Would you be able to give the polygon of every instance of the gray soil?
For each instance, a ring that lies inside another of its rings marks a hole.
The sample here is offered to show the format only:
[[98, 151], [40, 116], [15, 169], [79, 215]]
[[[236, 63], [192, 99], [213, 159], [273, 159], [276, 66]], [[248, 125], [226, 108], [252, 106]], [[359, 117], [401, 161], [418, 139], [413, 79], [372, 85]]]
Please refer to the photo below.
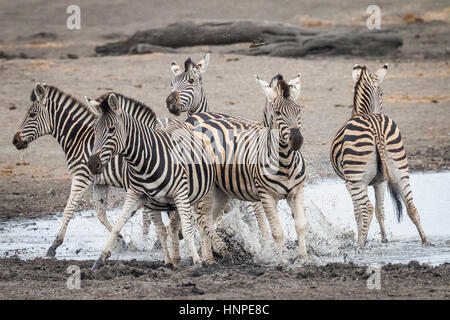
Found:
[[[19, 152], [11, 145], [12, 138], [30, 104], [29, 97], [36, 81], [52, 84], [80, 99], [84, 96], [96, 97], [108, 90], [115, 90], [147, 103], [161, 117], [171, 116], [163, 103], [169, 92], [172, 75], [169, 66], [172, 60], [182, 63], [189, 56], [198, 61], [207, 51], [208, 47], [182, 48], [174, 54], [151, 54], [114, 57], [94, 57], [94, 47], [112, 41], [123, 39], [137, 31], [185, 19], [250, 19], [273, 20], [311, 28], [344, 28], [348, 26], [365, 28], [365, 6], [355, 1], [312, 1], [300, 6], [289, 0], [282, 6], [276, 1], [237, 1], [235, 6], [229, 1], [198, 1], [184, 8], [169, 1], [153, 1], [153, 5], [121, 0], [100, 4], [87, 1], [78, 1], [82, 11], [82, 29], [75, 31], [66, 30], [65, 4], [61, 2], [45, 4], [20, 0], [0, 3], [0, 111], [0, 219], [33, 218], [48, 215], [63, 210], [70, 188], [70, 178], [67, 173], [64, 155], [52, 137], [43, 137], [31, 144], [25, 151]], [[444, 12], [448, 5], [447, 1], [410, 1], [404, 4], [380, 0], [384, 27], [397, 30], [404, 40], [404, 46], [395, 55], [376, 58], [315, 56], [299, 59], [213, 54], [203, 83], [212, 110], [239, 115], [261, 121], [264, 98], [252, 77], [256, 73], [267, 80], [277, 73], [290, 77], [302, 72], [302, 92], [300, 101], [304, 106], [302, 133], [306, 139], [302, 151], [307, 163], [310, 181], [324, 177], [336, 177], [329, 162], [329, 147], [335, 133], [350, 116], [352, 99], [351, 67], [356, 63], [366, 64], [373, 72], [387, 62], [390, 70], [382, 86], [384, 93], [384, 112], [395, 120], [402, 130], [411, 171], [448, 170], [450, 163], [450, 140], [449, 121], [450, 111], [449, 20], [431, 21], [429, 17]], [[0, 264], [0, 298], [288, 298], [449, 298], [449, 264], [433, 268], [414, 264], [406, 266], [390, 265], [383, 270], [382, 290], [367, 291], [363, 267], [348, 265], [334, 265], [288, 270], [252, 265], [222, 266], [199, 270], [186, 267], [175, 271], [164, 267], [158, 262], [112, 262], [100, 271], [90, 272], [91, 261], [78, 262], [70, 261], [1, 259]], [[65, 287], [66, 267], [71, 264], [78, 264], [85, 273], [81, 291], [70, 291]], [[115, 190], [110, 200], [112, 206], [120, 205], [123, 195], [122, 190]], [[91, 194], [88, 190], [81, 208], [92, 208]]]

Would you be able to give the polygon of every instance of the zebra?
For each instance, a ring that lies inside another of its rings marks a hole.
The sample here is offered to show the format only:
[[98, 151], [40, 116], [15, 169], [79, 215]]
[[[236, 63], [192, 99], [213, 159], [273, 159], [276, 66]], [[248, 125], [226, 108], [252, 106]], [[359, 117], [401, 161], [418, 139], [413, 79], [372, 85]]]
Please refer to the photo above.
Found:
[[[182, 233], [190, 248], [194, 264], [198, 264], [200, 260], [194, 242], [191, 218], [201, 221], [202, 217], [198, 217], [197, 211], [190, 208], [208, 195], [214, 184], [215, 170], [211, 156], [196, 136], [189, 125], [181, 121], [173, 120], [173, 124], [164, 129], [153, 127], [157, 117], [151, 108], [138, 101], [115, 92], [109, 92], [95, 100], [91, 100], [90, 107], [97, 116], [94, 126], [95, 134], [95, 142], [93, 150], [88, 162], [88, 167], [92, 174], [100, 174], [105, 166], [114, 156], [121, 154], [126, 159], [128, 166], [127, 193], [120, 217], [114, 226], [102, 253], [95, 263], [93, 269], [101, 267], [110, 255], [112, 246], [116, 240], [121, 229], [136, 211], [143, 206], [153, 211], [170, 210], [177, 209], [181, 222]], [[209, 237], [218, 245], [217, 250], [224, 257], [228, 256], [225, 243], [215, 234], [214, 230], [208, 229], [209, 223], [203, 223], [204, 229], [200, 228], [202, 238]]]
[[381, 230], [381, 240], [384, 244], [387, 240], [384, 224], [384, 196], [387, 185], [391, 195], [398, 221], [401, 222], [402, 212], [402, 199], [405, 205], [409, 216], [416, 227], [423, 243], [427, 243], [426, 237], [421, 225], [419, 215], [413, 201], [412, 192], [409, 180], [408, 165], [405, 151], [400, 131], [396, 123], [390, 118], [382, 114], [382, 98], [383, 92], [379, 86], [387, 73], [388, 65], [386, 64], [372, 75], [366, 66], [354, 65], [352, 72], [352, 77], [355, 84], [351, 117], [337, 133], [332, 143], [330, 151], [330, 158], [332, 166], [337, 175], [345, 181], [346, 187], [352, 199], [358, 235], [358, 247], [364, 247], [366, 243], [369, 229], [373, 214], [373, 207], [369, 199], [367, 189], [370, 184], [374, 187], [376, 203], [375, 212]]
[[[171, 63], [170, 67], [175, 77], [171, 82], [172, 89], [166, 100], [167, 109], [172, 113], [177, 116], [184, 112], [187, 112], [188, 117], [198, 113], [209, 112], [210, 110], [203, 87], [202, 76], [206, 71], [209, 65], [210, 55], [206, 54], [199, 62], [195, 63], [189, 58], [184, 61], [184, 69], [174, 61]], [[266, 240], [269, 234], [264, 216], [264, 210], [260, 202], [251, 202], [256, 217], [262, 240]], [[211, 118], [228, 118], [231, 116], [215, 113], [210, 113]], [[219, 225], [222, 221], [220, 216], [216, 216], [218, 220], [215, 222]], [[259, 126], [263, 124], [246, 120], [254, 125]], [[274, 80], [278, 75], [272, 79], [271, 84]], [[264, 125], [266, 125], [267, 120], [264, 120]], [[244, 120], [242, 117], [240, 120]]]
[[[30, 143], [40, 137], [49, 134], [55, 138], [64, 152], [69, 173], [71, 177], [71, 189], [68, 201], [65, 207], [61, 226], [57, 236], [53, 243], [47, 251], [47, 257], [55, 257], [57, 248], [63, 243], [68, 225], [74, 214], [84, 192], [93, 184], [93, 198], [98, 219], [111, 232], [112, 227], [107, 218], [106, 211], [109, 186], [111, 186], [124, 189], [127, 178], [127, 165], [122, 156], [114, 157], [106, 167], [102, 174], [96, 177], [95, 181], [86, 164], [94, 143], [94, 133], [93, 128], [94, 116], [87, 106], [72, 96], [53, 86], [37, 82], [31, 94], [31, 104], [18, 130], [13, 137], [13, 145], [19, 150], [27, 148]], [[143, 213], [143, 221], [144, 235], [148, 232], [148, 216], [154, 223], [159, 240], [164, 239], [165, 231], [162, 222], [161, 217], [144, 208]], [[166, 265], [172, 261], [166, 247], [164, 251]], [[124, 243], [123, 238], [119, 235], [120, 242]]]
[[301, 124], [301, 107], [295, 102], [300, 91], [300, 78], [297, 76], [288, 82], [281, 78], [272, 86], [257, 76], [256, 79], [270, 103], [268, 107], [273, 116], [267, 121], [268, 127], [262, 125], [254, 126], [246, 120], [241, 120], [236, 117], [214, 117], [214, 113], [203, 113], [195, 114], [188, 118], [187, 122], [193, 124], [195, 132], [200, 132], [205, 140], [212, 144], [215, 152], [216, 178], [215, 200], [213, 214], [221, 214], [228, 201], [232, 198], [253, 202], [261, 202], [270, 226], [273, 238], [281, 251], [284, 240], [284, 234], [277, 215], [277, 204], [280, 199], [286, 199], [294, 217], [299, 246], [298, 251], [298, 258], [307, 258], [305, 242], [306, 223], [303, 204], [304, 186], [306, 178], [306, 169], [304, 160], [300, 150], [303, 140], [300, 130]]

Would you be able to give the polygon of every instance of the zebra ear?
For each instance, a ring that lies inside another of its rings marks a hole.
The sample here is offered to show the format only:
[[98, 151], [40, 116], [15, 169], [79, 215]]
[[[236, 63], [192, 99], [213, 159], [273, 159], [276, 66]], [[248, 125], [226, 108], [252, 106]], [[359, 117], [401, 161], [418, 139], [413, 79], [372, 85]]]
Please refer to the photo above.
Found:
[[381, 83], [384, 79], [384, 78], [387, 73], [388, 65], [387, 62], [383, 67], [378, 70], [373, 76], [373, 80], [377, 85]]
[[357, 64], [353, 66], [352, 75], [353, 81], [356, 82], [359, 80], [361, 73], [362, 68], [361, 67], [361, 66]]
[[102, 112], [100, 105], [96, 100], [91, 99], [86, 96], [84, 96], [84, 98], [89, 109], [95, 116], [99, 116]]
[[255, 74], [255, 77], [261, 88], [266, 96], [271, 102], [275, 99], [277, 95], [275, 91], [272, 89], [268, 83], [257, 76]]
[[299, 74], [288, 82], [288, 84], [290, 88], [290, 98], [295, 101], [299, 96], [301, 87], [300, 78], [301, 74], [299, 72]]
[[119, 101], [117, 97], [114, 93], [113, 93], [109, 95], [108, 100], [108, 104], [111, 110], [115, 112], [118, 112], [119, 110]]
[[210, 56], [209, 52], [208, 54], [206, 54], [204, 58], [199, 61], [196, 65], [196, 71], [200, 73], [205, 73], [209, 64]]
[[45, 104], [47, 95], [47, 89], [45, 84], [42, 84], [38, 82], [39, 83], [36, 83], [34, 91], [36, 99], [40, 102]]
[[182, 71], [182, 68], [174, 61], [172, 61], [171, 66], [171, 70], [175, 76], [179, 75]]

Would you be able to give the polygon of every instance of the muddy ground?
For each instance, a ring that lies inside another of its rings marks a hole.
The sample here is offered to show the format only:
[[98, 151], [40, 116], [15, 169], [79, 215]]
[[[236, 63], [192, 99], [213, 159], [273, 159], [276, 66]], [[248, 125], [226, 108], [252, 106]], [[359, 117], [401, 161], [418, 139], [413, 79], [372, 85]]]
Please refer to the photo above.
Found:
[[[307, 266], [300, 269], [287, 269], [248, 264], [230, 266], [190, 267], [185, 266], [178, 270], [174, 270], [156, 262], [142, 262], [132, 261], [110, 262], [101, 270], [90, 271], [93, 261], [63, 261], [40, 259], [25, 262], [18, 259], [0, 259], [0, 299], [42, 299], [48, 298], [71, 299], [264, 299], [434, 299], [450, 299], [450, 291], [448, 281], [450, 274], [450, 263], [434, 267], [411, 262], [407, 265], [391, 264], [385, 265], [381, 270], [380, 289], [368, 289], [367, 284], [369, 276], [367, 268], [349, 264], [329, 264], [325, 266]], [[70, 265], [77, 265], [81, 271], [81, 288], [72, 290], [67, 289], [67, 281], [69, 274], [65, 272]]]
[[[95, 97], [109, 90], [115, 90], [147, 103], [162, 117], [170, 115], [163, 104], [169, 92], [172, 75], [169, 66], [172, 60], [182, 63], [189, 55], [197, 61], [208, 51], [208, 47], [182, 49], [176, 54], [149, 54], [137, 56], [94, 57], [94, 46], [125, 38], [136, 31], [184, 19], [203, 18], [276, 20], [312, 28], [358, 26], [365, 28], [365, 5], [352, 0], [340, 2], [325, 0], [298, 4], [288, 0], [282, 7], [275, 1], [245, 1], [235, 6], [223, 1], [199, 1], [181, 8], [173, 1], [155, 1], [151, 4], [119, 0], [102, 4], [79, 1], [82, 12], [82, 29], [75, 32], [65, 29], [65, 2], [46, 4], [39, 1], [1, 2], [0, 7], [0, 151], [0, 219], [40, 217], [62, 211], [70, 191], [70, 178], [66, 172], [64, 155], [55, 140], [48, 136], [31, 143], [27, 150], [19, 152], [11, 144], [12, 138], [29, 106], [29, 96], [36, 81], [52, 84], [81, 99], [84, 95]], [[252, 77], [255, 73], [267, 79], [279, 72], [290, 77], [302, 72], [302, 92], [300, 101], [304, 105], [303, 132], [305, 142], [302, 151], [307, 162], [309, 182], [324, 177], [335, 177], [328, 159], [329, 146], [335, 133], [350, 115], [352, 96], [351, 68], [355, 63], [366, 64], [373, 72], [388, 61], [390, 70], [383, 84], [385, 113], [395, 119], [402, 130], [411, 171], [448, 170], [450, 163], [450, 56], [448, 6], [446, 1], [413, 1], [403, 4], [380, 1], [384, 26], [398, 30], [405, 41], [401, 51], [390, 57], [309, 57], [305, 59], [294, 59], [213, 54], [203, 83], [212, 110], [240, 115], [255, 120], [261, 120], [264, 98]], [[194, 271], [187, 268], [175, 272], [156, 263], [127, 262], [113, 263], [100, 272], [88, 271], [93, 262], [38, 260], [26, 262], [15, 259], [1, 259], [0, 264], [0, 298], [286, 298], [449, 298], [449, 265], [432, 268], [424, 266], [387, 266], [383, 273], [386, 278], [380, 291], [367, 291], [362, 267], [343, 265], [315, 267], [289, 271], [260, 266], [246, 265]], [[85, 274], [81, 291], [70, 291], [65, 287], [66, 267], [70, 264], [80, 265]], [[112, 206], [118, 206], [124, 194], [119, 190], [114, 190], [110, 200]], [[91, 193], [87, 191], [81, 208], [92, 208]], [[297, 275], [307, 271], [307, 277]]]

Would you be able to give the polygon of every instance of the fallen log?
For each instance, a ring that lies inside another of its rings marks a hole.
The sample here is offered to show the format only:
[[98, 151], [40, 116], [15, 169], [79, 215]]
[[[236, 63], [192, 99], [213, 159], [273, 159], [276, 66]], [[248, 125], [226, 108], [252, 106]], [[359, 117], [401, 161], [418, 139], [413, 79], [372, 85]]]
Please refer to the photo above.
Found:
[[390, 30], [371, 30], [364, 28], [349, 28], [327, 31], [308, 28], [301, 28], [276, 22], [240, 20], [236, 21], [209, 22], [201, 21], [188, 21], [171, 24], [165, 27], [151, 29], [137, 32], [125, 41], [112, 42], [95, 48], [97, 55], [118, 55], [157, 52], [175, 52], [177, 48], [189, 47], [201, 45], [228, 45], [238, 43], [249, 43], [249, 47], [236, 49], [231, 47], [219, 52], [249, 55], [263, 55], [287, 57], [300, 57], [319, 54], [336, 55], [364, 55], [375, 56], [388, 54], [397, 51], [402, 44], [402, 39], [394, 32]]

